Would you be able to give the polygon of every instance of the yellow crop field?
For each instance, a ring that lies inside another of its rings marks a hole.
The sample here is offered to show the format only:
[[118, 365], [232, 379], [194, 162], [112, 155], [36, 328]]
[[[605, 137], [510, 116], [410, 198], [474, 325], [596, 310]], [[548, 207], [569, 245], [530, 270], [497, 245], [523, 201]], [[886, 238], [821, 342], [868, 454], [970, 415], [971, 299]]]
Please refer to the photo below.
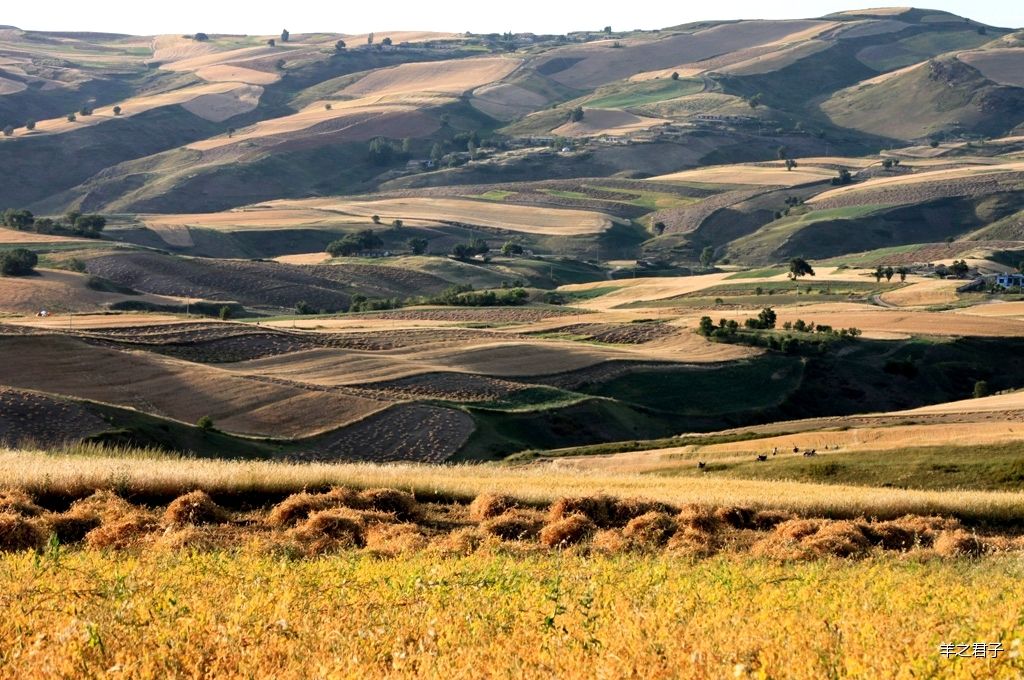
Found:
[[[165, 553], [128, 555], [87, 550], [39, 558], [26, 553], [0, 555], [0, 600], [6, 615], [0, 621], [1, 672], [8, 677], [313, 677], [407, 678], [556, 677], [734, 678], [915, 677], [1019, 677], [1024, 667], [1018, 652], [1024, 631], [1017, 612], [1024, 590], [1019, 560], [993, 557], [979, 562], [875, 558], [860, 562], [822, 561], [793, 565], [724, 557], [696, 563], [672, 556], [642, 555], [614, 556], [483, 554], [454, 558], [418, 555], [387, 559], [344, 554], [308, 562], [256, 554]], [[994, 657], [945, 659], [940, 644], [993, 644]]]
[[677, 182], [691, 182], [717, 184], [780, 186], [789, 187], [824, 181], [835, 175], [835, 171], [824, 168], [809, 166], [801, 166], [788, 172], [785, 168], [771, 165], [731, 165], [729, 166], [716, 166], [684, 171], [652, 178], [652, 181]]

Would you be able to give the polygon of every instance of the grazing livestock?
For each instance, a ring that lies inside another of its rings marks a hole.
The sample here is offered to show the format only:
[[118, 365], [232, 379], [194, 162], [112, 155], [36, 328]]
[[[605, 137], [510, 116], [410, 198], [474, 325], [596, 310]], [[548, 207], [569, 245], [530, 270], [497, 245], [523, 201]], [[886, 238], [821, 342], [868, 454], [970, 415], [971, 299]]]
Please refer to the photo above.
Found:
[[758, 455], [756, 460], [759, 462], [764, 462], [768, 460], [768, 456], [764, 454], [760, 454], [762, 455]]

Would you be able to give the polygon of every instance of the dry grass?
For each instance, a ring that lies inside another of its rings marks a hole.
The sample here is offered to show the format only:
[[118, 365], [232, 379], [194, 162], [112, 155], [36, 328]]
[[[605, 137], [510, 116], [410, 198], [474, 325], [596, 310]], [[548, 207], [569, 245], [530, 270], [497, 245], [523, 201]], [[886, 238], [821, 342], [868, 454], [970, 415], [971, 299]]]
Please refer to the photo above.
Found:
[[20, 489], [6, 489], [0, 491], [0, 513], [5, 513], [30, 517], [40, 515], [44, 510], [35, 503], [32, 497]]
[[532, 467], [514, 468], [499, 466], [433, 466], [409, 464], [285, 464], [281, 463], [114, 457], [100, 449], [81, 448], [71, 455], [20, 451], [0, 452], [0, 488], [19, 488], [30, 494], [43, 491], [81, 498], [98, 490], [127, 489], [134, 493], [174, 496], [186, 489], [201, 489], [214, 496], [258, 493], [279, 494], [296, 493], [308, 488], [346, 487], [354, 489], [392, 488], [470, 501], [481, 493], [510, 494], [526, 503], [550, 503], [561, 497], [585, 497], [603, 493], [623, 498], [640, 496], [679, 507], [691, 503], [715, 507], [737, 506], [791, 512], [806, 516], [895, 519], [907, 514], [954, 516], [966, 521], [1024, 522], [1024, 494], [1019, 492], [925, 491], [772, 481], [655, 476], [625, 473]]
[[365, 523], [359, 513], [350, 509], [340, 508], [341, 509], [323, 510], [313, 513], [293, 531], [293, 535], [304, 545], [309, 554], [318, 554], [343, 548], [362, 547], [366, 545]]
[[496, 517], [518, 506], [518, 502], [516, 498], [510, 495], [502, 494], [485, 493], [477, 496], [469, 506], [469, 514], [470, 518], [476, 521], [480, 521]]
[[978, 537], [963, 530], [958, 529], [949, 531], [942, 531], [935, 540], [934, 549], [940, 555], [951, 557], [965, 556], [976, 557], [984, 553], [987, 549], [986, 544]]
[[664, 546], [676, 532], [678, 525], [672, 516], [666, 513], [653, 511], [634, 518], [628, 522], [622, 531], [622, 536], [635, 545], [657, 547]]
[[480, 528], [486, 533], [504, 540], [524, 540], [536, 538], [544, 523], [542, 514], [537, 512], [511, 509], [500, 515], [486, 519], [480, 524]]

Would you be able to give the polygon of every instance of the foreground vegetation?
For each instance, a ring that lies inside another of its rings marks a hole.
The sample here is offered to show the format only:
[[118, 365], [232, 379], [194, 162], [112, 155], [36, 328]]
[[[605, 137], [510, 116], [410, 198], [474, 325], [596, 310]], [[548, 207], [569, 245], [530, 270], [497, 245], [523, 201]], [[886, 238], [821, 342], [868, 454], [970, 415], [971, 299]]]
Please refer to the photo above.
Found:
[[[1019, 677], [1024, 663], [1016, 653], [1024, 628], [1017, 606], [1024, 594], [1021, 563], [1011, 558], [943, 561], [888, 557], [855, 562], [828, 560], [789, 565], [749, 558], [721, 557], [693, 563], [670, 556], [642, 555], [584, 557], [574, 554], [523, 555], [501, 550], [456, 557], [416, 554], [394, 559], [344, 554], [307, 562], [253, 553], [108, 553], [90, 551], [0, 555], [0, 601], [6, 614], [0, 625], [0, 673], [12, 678], [33, 675], [151, 677], [582, 677], [706, 678], [711, 677]], [[940, 643], [1001, 642], [1004, 650], [996, 659], [944, 659], [938, 652]]]

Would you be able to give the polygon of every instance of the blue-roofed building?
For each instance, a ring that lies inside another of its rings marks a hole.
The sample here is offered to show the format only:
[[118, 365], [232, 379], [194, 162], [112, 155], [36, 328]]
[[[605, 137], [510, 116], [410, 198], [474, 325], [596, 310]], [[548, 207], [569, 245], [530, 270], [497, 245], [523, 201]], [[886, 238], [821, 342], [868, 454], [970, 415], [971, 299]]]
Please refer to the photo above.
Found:
[[996, 284], [1005, 288], [1017, 288], [1024, 287], [1024, 273], [1007, 273], [1003, 274], [998, 274], [995, 280]]

